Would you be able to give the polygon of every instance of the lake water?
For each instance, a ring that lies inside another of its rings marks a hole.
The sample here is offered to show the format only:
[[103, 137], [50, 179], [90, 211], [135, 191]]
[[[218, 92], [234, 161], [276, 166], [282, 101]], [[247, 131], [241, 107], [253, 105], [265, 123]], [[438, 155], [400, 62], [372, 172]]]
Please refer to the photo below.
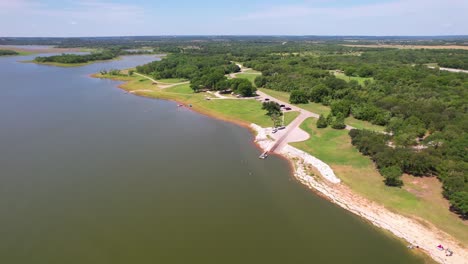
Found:
[[265, 160], [257, 159], [260, 152], [252, 143], [253, 137], [246, 129], [179, 108], [173, 102], [143, 98], [127, 94], [115, 87], [119, 82], [89, 78], [89, 74], [105, 69], [133, 67], [155, 59], [151, 56], [132, 56], [117, 61], [103, 62], [77, 68], [64, 68], [16, 62], [34, 57], [0, 57], [0, 263], [17, 264], [43, 264], [196, 263], [418, 263], [422, 261], [410, 254], [403, 244], [389, 237], [357, 217], [322, 199], [294, 180], [288, 164], [285, 160], [272, 156]]

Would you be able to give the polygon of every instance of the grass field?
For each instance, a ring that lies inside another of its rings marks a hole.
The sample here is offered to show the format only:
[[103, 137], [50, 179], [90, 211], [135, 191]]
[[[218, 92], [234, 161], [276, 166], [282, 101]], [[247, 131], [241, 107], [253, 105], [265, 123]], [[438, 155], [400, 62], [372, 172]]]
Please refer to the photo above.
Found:
[[[359, 120], [351, 116], [345, 119], [346, 124], [354, 127], [360, 129], [367, 129], [380, 132], [384, 131], [385, 127], [371, 124], [370, 122]], [[303, 109], [314, 113], [326, 115], [330, 114], [330, 108], [321, 104], [311, 102], [307, 104], [298, 104], [297, 106]], [[273, 97], [286, 102], [289, 102], [289, 93], [262, 88], [259, 89], [259, 90]]]
[[[447, 202], [442, 197], [440, 184], [434, 183], [434, 179], [427, 179], [432, 180], [432, 184], [425, 184], [418, 189], [413, 182], [416, 177], [408, 176], [404, 179], [406, 186], [403, 188], [394, 188], [385, 186], [383, 182], [383, 178], [378, 172], [369, 158], [360, 154], [351, 144], [349, 136], [347, 135], [348, 131], [330, 129], [332, 128], [316, 129], [316, 119], [308, 118], [300, 127], [310, 134], [311, 138], [306, 141], [297, 143], [290, 144], [315, 156], [331, 166], [337, 176], [347, 185], [357, 192], [369, 199], [384, 205], [391, 210], [419, 220], [424, 219], [429, 221], [434, 224], [439, 228], [452, 235], [465, 244], [468, 243], [468, 230], [467, 225], [454, 214], [449, 211]], [[428, 192], [432, 195], [422, 195]], [[418, 196], [416, 191], [420, 192]]]
[[337, 78], [342, 79], [348, 82], [352, 80], [354, 80], [358, 82], [359, 84], [364, 85], [364, 84], [366, 80], [371, 81], [375, 80], [372, 78], [356, 77], [352, 76], [348, 76], [343, 73], [339, 73], [334, 71], [333, 73]]
[[254, 86], [255, 86], [255, 85], [254, 81], [257, 76], [259, 76], [259, 74], [245, 73], [240, 73], [236, 75], [236, 78], [240, 78], [249, 80]]
[[172, 78], [168, 79], [161, 79], [157, 80], [158, 82], [171, 84], [183, 82], [187, 81], [186, 79]]

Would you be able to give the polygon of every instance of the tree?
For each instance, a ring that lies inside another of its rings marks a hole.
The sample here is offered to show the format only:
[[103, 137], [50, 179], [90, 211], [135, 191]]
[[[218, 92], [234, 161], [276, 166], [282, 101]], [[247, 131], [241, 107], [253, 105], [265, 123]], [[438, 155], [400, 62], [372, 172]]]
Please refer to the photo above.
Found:
[[283, 114], [281, 110], [281, 108], [279, 104], [275, 102], [264, 102], [262, 105], [262, 109], [267, 110], [267, 111], [266, 115], [270, 116], [273, 122], [273, 126], [275, 127], [279, 125], [281, 121], [280, 122], [280, 118]]
[[452, 197], [450, 200], [451, 204], [451, 209], [458, 213], [462, 216], [463, 220], [468, 218], [468, 192], [466, 191], [462, 191], [460, 192], [456, 192]]
[[332, 128], [337, 129], [342, 129], [346, 128], [346, 126], [344, 122], [344, 117], [340, 112], [335, 118], [331, 125]]
[[327, 121], [324, 115], [322, 113], [316, 123], [317, 128], [326, 128], [328, 125]]
[[399, 187], [403, 185], [403, 181], [400, 178], [402, 174], [402, 173], [401, 169], [397, 166], [389, 166], [391, 167], [386, 167], [381, 169], [380, 172], [385, 178], [384, 182], [385, 182], [386, 185], [391, 186]]
[[290, 100], [289, 98], [290, 103], [295, 104], [304, 104], [308, 103], [308, 99], [306, 94], [304, 90], [292, 90], [290, 94]]
[[253, 96], [256, 89], [254, 88], [250, 82], [244, 82], [240, 84], [239, 84], [235, 92], [243, 96], [244, 97], [249, 97]]
[[350, 113], [351, 103], [351, 102], [343, 100], [336, 100], [338, 101], [333, 101], [331, 104], [331, 111], [332, 115], [336, 116], [339, 114], [343, 115], [344, 117], [348, 117]]
[[265, 87], [265, 86], [267, 82], [267, 78], [265, 76], [261, 75], [260, 75], [255, 78], [254, 82], [257, 87]]

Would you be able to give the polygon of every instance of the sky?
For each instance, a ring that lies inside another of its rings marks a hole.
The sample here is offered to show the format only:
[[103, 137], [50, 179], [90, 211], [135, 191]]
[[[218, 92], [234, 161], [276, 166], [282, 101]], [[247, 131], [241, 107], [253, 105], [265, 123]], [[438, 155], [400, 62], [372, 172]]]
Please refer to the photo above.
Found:
[[416, 36], [427, 35], [468, 35], [468, 0], [291, 0], [287, 1], [273, 0], [155, 0], [151, 1], [133, 0], [88, 0], [80, 1], [60, 0], [0, 0], [0, 37], [67, 37], [90, 36], [132, 36], [155, 35], [364, 35], [381, 36], [412, 35]]

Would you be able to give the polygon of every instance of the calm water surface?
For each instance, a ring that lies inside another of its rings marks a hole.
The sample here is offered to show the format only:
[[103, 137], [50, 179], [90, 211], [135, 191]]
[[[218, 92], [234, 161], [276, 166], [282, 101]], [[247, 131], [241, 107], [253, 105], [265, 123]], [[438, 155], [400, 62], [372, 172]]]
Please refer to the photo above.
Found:
[[33, 57], [0, 57], [0, 263], [17, 264], [53, 264], [186, 263], [420, 263], [400, 242], [390, 238], [355, 216], [316, 196], [292, 178], [287, 161], [274, 157], [258, 160], [259, 151], [251, 144], [252, 136], [247, 130], [228, 123], [217, 121], [187, 110], [176, 107], [175, 103], [133, 96], [115, 88], [118, 82], [89, 78], [88, 75], [103, 69], [132, 67], [155, 59], [148, 56], [134, 56], [115, 61], [74, 68], [63, 68], [16, 62]]

